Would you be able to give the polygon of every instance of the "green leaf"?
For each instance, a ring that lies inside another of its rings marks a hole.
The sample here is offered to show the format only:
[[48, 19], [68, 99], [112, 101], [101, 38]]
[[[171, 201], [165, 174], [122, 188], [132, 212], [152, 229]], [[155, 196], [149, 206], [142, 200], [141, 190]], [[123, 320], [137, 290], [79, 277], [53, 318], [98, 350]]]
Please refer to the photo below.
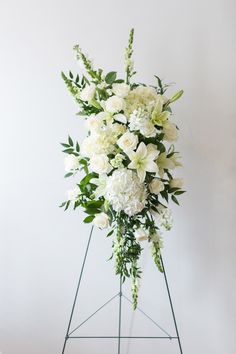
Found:
[[170, 98], [170, 103], [172, 103], [179, 99], [183, 94], [184, 92], [185, 91], [181, 90], [179, 91]]
[[65, 175], [64, 177], [66, 178], [72, 176], [73, 174], [74, 173], [70, 172], [66, 174]]
[[67, 202], [64, 202], [59, 206], [60, 208], [65, 206]]
[[171, 198], [173, 201], [174, 202], [178, 205], [179, 205], [179, 203], [177, 199], [173, 194], [171, 197]]
[[80, 150], [80, 147], [77, 141], [76, 144], [76, 150], [79, 154]]
[[68, 208], [70, 204], [70, 201], [67, 201], [65, 207], [64, 211], [65, 209], [65, 212]]
[[95, 216], [94, 215], [90, 215], [86, 217], [83, 221], [85, 223], [90, 223], [94, 220]]
[[110, 85], [113, 84], [113, 83], [116, 79], [117, 73], [113, 71], [111, 72], [110, 72], [106, 75], [105, 79], [106, 83]]
[[72, 80], [73, 79], [73, 75], [71, 71], [69, 71], [69, 76]]
[[170, 193], [173, 193], [179, 190], [181, 188], [174, 187], [176, 188], [171, 188], [167, 191]]
[[98, 103], [99, 102], [94, 99], [93, 98], [90, 102], [90, 104], [94, 107], [98, 109], [101, 109], [102, 108], [100, 104]]
[[160, 93], [163, 94], [164, 93], [163, 84], [162, 86], [162, 81], [158, 76], [154, 75], [156, 78], [158, 82], [159, 90], [160, 88]]
[[113, 234], [114, 230], [111, 230], [107, 235], [107, 237], [109, 237]]
[[180, 195], [186, 192], [187, 191], [178, 191], [173, 194], [177, 195]]
[[60, 143], [63, 147], [68, 148], [71, 146], [69, 145], [64, 143]]
[[69, 148], [62, 151], [65, 153], [70, 154], [71, 154], [75, 151], [74, 150], [73, 148]]
[[68, 142], [70, 146], [73, 146], [73, 141], [71, 137], [69, 135], [68, 138]]
[[85, 208], [85, 213], [88, 214], [94, 215], [95, 214], [99, 214], [101, 212], [100, 209], [92, 208], [87, 208], [86, 210]]

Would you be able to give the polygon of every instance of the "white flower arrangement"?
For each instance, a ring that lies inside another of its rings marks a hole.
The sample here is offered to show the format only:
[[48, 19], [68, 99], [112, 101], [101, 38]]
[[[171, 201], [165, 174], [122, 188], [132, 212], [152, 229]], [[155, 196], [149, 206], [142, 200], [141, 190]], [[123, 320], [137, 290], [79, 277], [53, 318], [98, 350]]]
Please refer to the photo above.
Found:
[[160, 254], [162, 243], [161, 233], [163, 229], [169, 230], [172, 225], [172, 217], [168, 204], [170, 199], [178, 204], [177, 196], [182, 195], [183, 180], [179, 178], [173, 178], [172, 171], [180, 165], [179, 156], [172, 143], [178, 139], [178, 127], [172, 121], [172, 103], [182, 96], [183, 90], [178, 92], [169, 99], [166, 95], [167, 85], [163, 84], [162, 80], [156, 76], [157, 86], [150, 86], [130, 81], [135, 73], [132, 57], [133, 49], [133, 30], [131, 30], [128, 45], [125, 51], [125, 79], [117, 79], [117, 72], [109, 72], [106, 76], [101, 69], [94, 69], [92, 62], [82, 51], [78, 45], [74, 47], [78, 61], [83, 64], [84, 72], [81, 77], [70, 72], [68, 76], [62, 73], [62, 77], [79, 107], [78, 115], [84, 117], [88, 135], [80, 146], [78, 142], [74, 143], [70, 136], [67, 143], [62, 144], [67, 155], [65, 162], [66, 177], [75, 176], [79, 170], [86, 174], [67, 194], [68, 198], [61, 206], [67, 209], [71, 204], [75, 210], [80, 205], [88, 215], [84, 220], [85, 224], [92, 222], [100, 229], [110, 228], [108, 235], [113, 237], [113, 251], [116, 273], [120, 275], [123, 281], [130, 276], [132, 280], [132, 292], [134, 309], [137, 305], [139, 280], [141, 273], [138, 262], [142, 249], [141, 242], [149, 242], [151, 246], [151, 253], [159, 270], [163, 272]]

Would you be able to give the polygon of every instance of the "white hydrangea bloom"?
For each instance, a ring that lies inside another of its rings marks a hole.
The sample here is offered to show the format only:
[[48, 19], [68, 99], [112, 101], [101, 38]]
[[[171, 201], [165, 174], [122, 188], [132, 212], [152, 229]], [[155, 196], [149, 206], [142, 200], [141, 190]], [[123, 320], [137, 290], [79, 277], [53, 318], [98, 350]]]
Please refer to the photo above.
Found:
[[131, 131], [138, 131], [144, 136], [147, 138], [151, 137], [155, 137], [157, 133], [157, 130], [152, 122], [151, 123], [150, 117], [150, 113], [140, 108], [136, 110], [130, 115], [129, 123], [129, 127]]
[[127, 215], [131, 216], [136, 214], [142, 211], [145, 206], [147, 194], [144, 184], [140, 182], [138, 177], [136, 173], [125, 168], [119, 170], [115, 170], [112, 175], [108, 177], [106, 189], [106, 193], [105, 197], [112, 206], [114, 210], [118, 212], [123, 210]]
[[126, 105], [125, 109], [125, 113], [128, 117], [134, 111], [140, 108], [143, 109], [147, 109], [147, 107], [154, 107], [157, 100], [158, 100], [158, 96], [156, 90], [153, 88], [140, 85], [130, 92], [125, 99]]

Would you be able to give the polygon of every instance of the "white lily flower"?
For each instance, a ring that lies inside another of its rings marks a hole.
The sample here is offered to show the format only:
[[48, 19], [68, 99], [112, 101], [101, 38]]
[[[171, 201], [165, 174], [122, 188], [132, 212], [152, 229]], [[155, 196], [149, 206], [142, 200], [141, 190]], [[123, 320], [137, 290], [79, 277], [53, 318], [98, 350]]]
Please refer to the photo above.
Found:
[[146, 174], [146, 172], [152, 172], [157, 173], [158, 171], [158, 167], [156, 163], [154, 161], [157, 157], [159, 153], [157, 150], [151, 149], [142, 142], [141, 142], [135, 152], [133, 151], [127, 152], [127, 154], [131, 162], [128, 166], [128, 168], [132, 169], [136, 169], [140, 182], [144, 182]]

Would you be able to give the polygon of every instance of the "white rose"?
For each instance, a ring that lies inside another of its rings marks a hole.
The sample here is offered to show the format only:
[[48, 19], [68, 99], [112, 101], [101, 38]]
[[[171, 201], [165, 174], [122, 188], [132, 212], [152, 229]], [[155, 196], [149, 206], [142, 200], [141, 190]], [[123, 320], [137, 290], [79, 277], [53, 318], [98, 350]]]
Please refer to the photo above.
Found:
[[149, 234], [148, 234], [147, 230], [146, 230], [142, 228], [138, 228], [135, 232], [134, 235], [137, 241], [143, 241], [148, 240], [148, 238]]
[[89, 102], [94, 98], [96, 87], [94, 83], [92, 83], [89, 85], [87, 84], [84, 89], [81, 90], [80, 95], [80, 99], [83, 101], [87, 101]]
[[105, 103], [105, 107], [106, 111], [110, 112], [111, 113], [117, 113], [122, 110], [124, 109], [125, 103], [124, 99], [117, 96], [113, 96], [109, 98], [108, 99]]
[[77, 187], [73, 189], [67, 191], [67, 197], [69, 201], [76, 201], [76, 198], [77, 200], [79, 193], [80, 195], [80, 189]]
[[115, 95], [122, 98], [126, 97], [129, 94], [130, 90], [130, 86], [124, 83], [116, 83], [112, 85], [112, 90]]
[[137, 146], [138, 142], [138, 138], [135, 134], [130, 132], [126, 132], [118, 139], [117, 143], [120, 148], [124, 151], [126, 152], [134, 150]]
[[164, 190], [164, 183], [156, 178], [154, 178], [149, 185], [149, 189], [151, 193], [155, 194], [159, 194], [160, 192]]
[[90, 116], [85, 122], [85, 124], [88, 130], [92, 131], [96, 131], [100, 129], [102, 127], [103, 123], [103, 118], [101, 116], [95, 115], [97, 116]]
[[109, 218], [107, 214], [103, 212], [101, 213], [96, 215], [93, 222], [95, 226], [99, 227], [100, 229], [104, 229], [108, 227], [109, 225]]
[[111, 168], [111, 165], [109, 164], [109, 160], [106, 154], [96, 154], [92, 156], [90, 160], [90, 166], [91, 170], [99, 174], [102, 174], [110, 172]]
[[175, 124], [167, 122], [167, 123], [164, 124], [163, 130], [164, 136], [164, 140], [168, 141], [169, 142], [175, 141], [177, 140], [179, 135], [178, 136], [178, 131]]
[[79, 158], [76, 156], [72, 154], [67, 155], [64, 159], [64, 164], [66, 173], [67, 172], [73, 171], [79, 168]]
[[184, 180], [181, 178], [175, 178], [171, 180], [170, 183], [170, 187], [173, 188], [182, 188], [184, 184]]

